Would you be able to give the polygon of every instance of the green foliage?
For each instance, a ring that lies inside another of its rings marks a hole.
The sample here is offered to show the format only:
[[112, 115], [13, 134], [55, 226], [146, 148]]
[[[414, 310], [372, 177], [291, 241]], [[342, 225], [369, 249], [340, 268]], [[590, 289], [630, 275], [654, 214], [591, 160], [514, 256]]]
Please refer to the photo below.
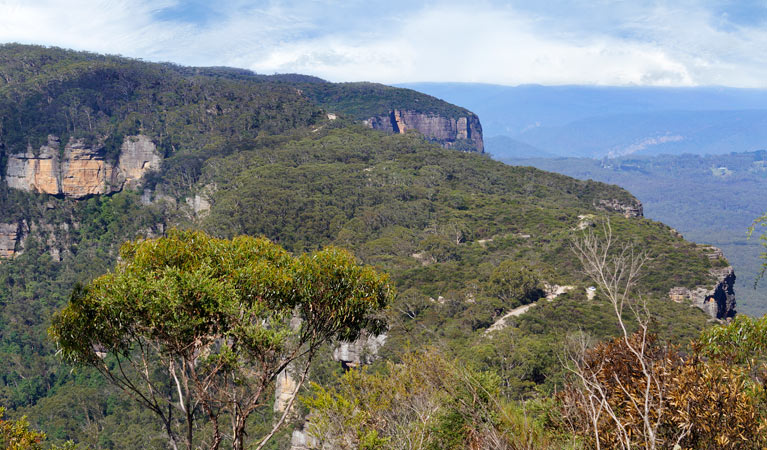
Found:
[[0, 406], [0, 445], [3, 449], [12, 450], [31, 450], [42, 449], [41, 443], [45, 438], [45, 434], [30, 429], [28, 421], [23, 417], [16, 421], [3, 420], [5, 409]]
[[[413, 133], [389, 136], [349, 122], [399, 108], [454, 117], [470, 114], [463, 109], [411, 91], [370, 84], [334, 84], [297, 75], [265, 76], [228, 68], [189, 68], [41, 47], [3, 45], [0, 54], [0, 160], [10, 153], [38, 148], [50, 133], [104, 143], [104, 156], [113, 159], [124, 137], [140, 133], [150, 136], [166, 156], [161, 169], [145, 178], [145, 192], [127, 192], [77, 201], [19, 192], [0, 185], [0, 222], [18, 224], [27, 235], [22, 253], [0, 265], [0, 400], [16, 417], [24, 414], [57, 445], [71, 438], [94, 448], [167, 448], [167, 432], [150, 410], [144, 410], [92, 368], [62, 365], [46, 335], [52, 314], [65, 306], [76, 282], [89, 286], [76, 294], [66, 312], [78, 328], [67, 336], [71, 361], [90, 362], [111, 370], [141, 349], [125, 333], [142, 331], [141, 338], [166, 341], [148, 361], [159, 364], [194, 336], [210, 344], [209, 333], [226, 333], [233, 343], [214, 348], [197, 366], [206, 371], [219, 364], [228, 376], [243, 366], [247, 352], [261, 349], [270, 359], [297, 342], [287, 320], [304, 304], [303, 315], [334, 325], [338, 337], [353, 338], [357, 328], [389, 323], [388, 338], [380, 354], [394, 363], [406, 352], [432, 343], [441, 346], [446, 360], [470, 365], [472, 374], [486, 374], [503, 406], [494, 410], [495, 417], [479, 422], [497, 427], [527, 427], [526, 412], [517, 401], [535, 402], [562, 385], [559, 354], [565, 334], [579, 329], [601, 339], [617, 333], [603, 299], [585, 300], [586, 281], [569, 247], [583, 215], [609, 214], [617, 236], [646, 250], [651, 257], [639, 290], [647, 296], [658, 333], [672, 342], [686, 342], [706, 325], [706, 315], [666, 299], [669, 288], [710, 283], [709, 268], [719, 265], [659, 222], [623, 217], [602, 204], [632, 204], [634, 197], [618, 187], [495, 162], [484, 156], [441, 149]], [[345, 304], [299, 290], [277, 302], [276, 296], [292, 286], [321, 286], [335, 292], [366, 273], [348, 269], [333, 275], [322, 270], [323, 265], [359, 266], [345, 251], [316, 251], [331, 245], [351, 249], [361, 262], [391, 274], [391, 285], [401, 292], [388, 309], [368, 322], [348, 323], [363, 301]], [[543, 283], [575, 286], [552, 302], [541, 300], [523, 316], [509, 318], [505, 329], [491, 333], [485, 331], [518, 303], [533, 301], [540, 293], [504, 300], [497, 287], [505, 285], [498, 267], [506, 261], [518, 261], [520, 287], [507, 277], [506, 292], [530, 292]], [[265, 236], [291, 252], [316, 255], [295, 258], [281, 250], [272, 256], [288, 265], [240, 265], [234, 259], [248, 252], [223, 241], [244, 234]], [[151, 240], [129, 245], [118, 264], [118, 248], [123, 241], [164, 235], [172, 227], [204, 230], [222, 240], [201, 239], [187, 249], [186, 243]], [[337, 368], [328, 345], [318, 346], [309, 378], [331, 389]], [[428, 430], [447, 444], [465, 439], [461, 426], [478, 422], [446, 413]], [[184, 427], [169, 369], [150, 372], [166, 405], [173, 402], [173, 431]], [[273, 419], [268, 391], [247, 422], [252, 437], [269, 433]], [[277, 284], [261, 284], [249, 298], [234, 282], [258, 273]], [[389, 436], [373, 427], [354, 438], [371, 447], [388, 445]], [[242, 306], [250, 318], [268, 318], [275, 328], [233, 319], [233, 311]], [[199, 408], [192, 417], [202, 433], [212, 433], [213, 425]], [[196, 195], [210, 202], [210, 211], [192, 212], [186, 203]], [[177, 254], [180, 262], [146, 255], [152, 245]], [[94, 357], [96, 350], [113, 350], [105, 359]], [[467, 402], [466, 391], [454, 390], [455, 398]], [[325, 111], [340, 113], [338, 120], [326, 120]], [[460, 407], [442, 399], [446, 411]], [[141, 318], [130, 328], [125, 317]]]
[[45, 448], [52, 450], [76, 450], [80, 448], [70, 441], [65, 444], [61, 447], [55, 446], [43, 446], [43, 443], [46, 439], [46, 435], [31, 429], [26, 417], [22, 417], [17, 420], [10, 420], [4, 419], [5, 408], [0, 407], [0, 447], [6, 450], [41, 450]]
[[762, 260], [761, 268], [754, 282], [755, 289], [759, 282], [764, 276], [767, 269], [767, 231], [764, 230], [767, 228], [767, 212], [765, 214], [755, 219], [748, 232], [749, 237], [751, 237], [758, 227], [762, 232], [759, 236], [759, 240], [761, 244], [766, 250], [759, 255]]
[[[350, 253], [332, 247], [295, 258], [266, 239], [241, 236], [230, 240], [214, 239], [200, 232], [170, 231], [167, 237], [125, 243], [120, 252], [121, 260], [114, 271], [96, 279], [84, 287], [76, 287], [68, 305], [54, 317], [50, 333], [66, 362], [95, 367], [111, 382], [136, 397], [139, 402], [159, 416], [172, 443], [186, 436], [186, 448], [192, 448], [196, 404], [215, 426], [210, 446], [217, 449], [221, 439], [217, 418], [224, 411], [237, 424], [232, 438], [235, 449], [243, 447], [246, 421], [251, 412], [262, 405], [265, 389], [284, 368], [305, 356], [307, 368], [320, 344], [333, 339], [354, 340], [362, 330], [381, 331], [383, 323], [373, 315], [388, 304], [391, 293], [386, 278], [368, 267], [358, 266]], [[170, 408], [178, 406], [186, 416], [185, 433], [178, 436]]]
[[498, 298], [512, 307], [530, 303], [536, 301], [545, 295], [544, 288], [537, 272], [524, 264], [513, 260], [508, 260], [501, 263], [493, 272], [489, 280], [490, 288], [490, 294]]
[[[603, 301], [585, 302], [586, 281], [570, 248], [570, 240], [578, 235], [579, 216], [595, 213], [593, 205], [608, 199], [627, 203], [633, 200], [625, 191], [593, 182], [581, 182], [528, 168], [506, 166], [483, 157], [436, 148], [414, 134], [387, 136], [360, 127], [331, 130], [272, 149], [255, 150], [208, 161], [201, 182], [218, 186], [210, 213], [202, 224], [211, 233], [228, 236], [240, 233], [266, 235], [297, 252], [328, 243], [355, 249], [358, 257], [391, 273], [400, 294], [388, 319], [392, 324], [387, 345], [392, 357], [413, 342], [445, 342], [454, 351], [474, 361], [478, 354], [466, 349], [485, 345], [479, 335], [514, 306], [539, 299], [542, 283], [577, 286], [573, 292], [553, 302], [543, 302], [519, 318], [510, 320], [520, 339], [533, 335], [526, 349], [515, 345], [514, 355], [494, 355], [486, 367], [502, 364], [500, 357], [520, 364], [505, 374], [503, 384], [517, 396], [544, 382], [553, 391], [560, 369], [557, 354], [564, 331], [581, 328], [601, 338], [617, 332]], [[640, 287], [650, 298], [660, 334], [681, 344], [696, 336], [706, 320], [703, 313], [668, 301], [669, 288], [710, 283], [712, 263], [696, 245], [683, 241], [663, 224], [611, 215], [617, 235], [654, 255], [648, 263]], [[497, 296], [502, 276], [496, 267], [505, 261], [520, 261], [521, 297], [504, 300]]]
[[566, 439], [558, 439], [531, 420], [519, 417], [522, 409], [521, 405], [503, 402], [499, 396], [499, 378], [492, 372], [475, 370], [463, 366], [462, 362], [448, 359], [434, 348], [403, 354], [401, 363], [388, 362], [382, 367], [348, 371], [339, 381], [337, 388], [326, 388], [314, 384], [311, 395], [302, 398], [311, 411], [304, 429], [322, 445], [334, 448], [397, 448], [424, 449], [506, 448], [512, 449], [533, 448], [549, 449], [566, 447]]
[[465, 109], [424, 94], [412, 90], [387, 86], [379, 84], [362, 82], [346, 83], [315, 83], [301, 84], [301, 89], [306, 92], [309, 97], [330, 112], [340, 112], [346, 114], [355, 119], [362, 120], [378, 115], [387, 114], [393, 109], [400, 109], [433, 114], [454, 118], [474, 115]]
[[713, 327], [704, 331], [698, 341], [699, 348], [702, 355], [735, 364], [746, 365], [751, 369], [756, 368], [761, 364], [767, 362], [767, 315], [760, 318], [753, 318], [748, 316], [738, 315], [730, 323]]
[[[754, 286], [761, 276], [760, 256], [764, 251], [762, 239], [746, 239], [748, 226], [763, 230], [761, 222], [754, 223], [754, 218], [761, 217], [767, 209], [767, 198], [764, 194], [764, 184], [767, 177], [767, 150], [716, 155], [662, 155], [651, 157], [628, 156], [621, 158], [601, 160], [582, 158], [561, 158], [520, 160], [512, 163], [528, 165], [582, 179], [591, 179], [618, 185], [627, 189], [643, 202], [646, 216], [672, 226], [690, 240], [713, 245], [722, 249], [737, 275], [736, 288], [739, 313], [760, 316], [767, 312], [767, 307], [763, 300], [767, 294], [767, 284]], [[712, 170], [724, 167], [729, 174], [725, 176], [712, 176]]]

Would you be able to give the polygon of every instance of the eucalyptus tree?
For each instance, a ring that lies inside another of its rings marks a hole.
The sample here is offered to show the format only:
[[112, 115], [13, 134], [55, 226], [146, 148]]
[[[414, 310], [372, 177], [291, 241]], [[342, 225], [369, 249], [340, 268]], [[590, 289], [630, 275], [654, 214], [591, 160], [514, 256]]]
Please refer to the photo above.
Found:
[[248, 416], [268, 401], [273, 380], [290, 365], [299, 380], [288, 407], [269, 433], [258, 438], [261, 447], [282, 424], [321, 344], [335, 339], [353, 340], [364, 330], [377, 333], [385, 326], [378, 314], [393, 296], [387, 277], [368, 267], [359, 265], [350, 253], [334, 247], [295, 257], [267, 239], [242, 236], [229, 239], [217, 239], [200, 232], [172, 230], [167, 237], [124, 243], [115, 269], [72, 292], [69, 304], [55, 317], [49, 331], [66, 362], [93, 367], [158, 417], [173, 449], [202, 445], [216, 450], [228, 439], [235, 450], [244, 449]]

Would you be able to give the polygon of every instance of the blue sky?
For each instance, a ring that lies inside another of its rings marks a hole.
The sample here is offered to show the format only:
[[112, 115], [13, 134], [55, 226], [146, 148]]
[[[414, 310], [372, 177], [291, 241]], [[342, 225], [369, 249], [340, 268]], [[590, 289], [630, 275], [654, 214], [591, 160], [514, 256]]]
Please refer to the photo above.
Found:
[[291, 72], [311, 74], [333, 81], [367, 80], [388, 83], [424, 81], [482, 82], [512, 85], [532, 83], [551, 85], [564, 84], [767, 87], [767, 0], [726, 1], [608, 1], [604, 0], [502, 1], [372, 1], [288, 0], [284, 1], [124, 0], [0, 0], [0, 42], [34, 43], [191, 65], [224, 65], [247, 68], [260, 73]]

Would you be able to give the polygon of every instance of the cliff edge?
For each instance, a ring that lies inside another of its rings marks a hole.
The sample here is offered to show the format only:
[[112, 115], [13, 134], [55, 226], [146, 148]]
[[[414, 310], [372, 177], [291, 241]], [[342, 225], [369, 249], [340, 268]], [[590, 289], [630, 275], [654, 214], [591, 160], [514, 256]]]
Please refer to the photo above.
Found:
[[484, 147], [481, 124], [478, 117], [471, 113], [461, 117], [454, 118], [432, 113], [423, 113], [411, 110], [393, 109], [386, 114], [371, 117], [363, 121], [364, 124], [374, 129], [385, 131], [391, 133], [404, 133], [409, 130], [416, 130], [430, 140], [440, 145], [444, 148], [484, 153]]
[[[709, 273], [715, 281], [711, 285], [697, 286], [691, 289], [683, 287], [674, 287], [669, 292], [669, 298], [674, 301], [680, 303], [688, 300], [692, 305], [701, 309], [714, 319], [724, 320], [736, 316], [736, 299], [734, 289], [736, 275], [732, 266], [711, 269]], [[720, 249], [708, 246], [701, 246], [711, 260], [723, 259], [723, 254]]]
[[60, 138], [49, 134], [47, 143], [35, 151], [29, 147], [25, 153], [9, 155], [6, 167], [5, 179], [9, 187], [26, 191], [54, 195], [61, 195], [71, 198], [82, 198], [94, 195], [118, 192], [125, 187], [135, 187], [141, 178], [147, 171], [159, 168], [162, 158], [155, 145], [147, 136], [140, 135], [125, 137], [116, 164], [109, 161], [105, 155], [105, 150], [102, 142], [88, 143], [81, 139], [70, 139], [62, 150]]

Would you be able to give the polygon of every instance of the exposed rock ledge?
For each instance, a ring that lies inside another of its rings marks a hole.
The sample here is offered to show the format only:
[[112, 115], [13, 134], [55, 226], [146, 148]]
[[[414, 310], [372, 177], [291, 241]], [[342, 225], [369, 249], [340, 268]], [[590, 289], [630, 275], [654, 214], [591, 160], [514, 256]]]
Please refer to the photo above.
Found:
[[106, 194], [120, 191], [125, 187], [135, 187], [141, 178], [147, 171], [159, 168], [162, 158], [153, 142], [146, 136], [140, 135], [126, 137], [122, 144], [117, 164], [114, 165], [105, 159], [105, 151], [102, 143], [89, 145], [80, 139], [70, 139], [61, 152], [61, 142], [57, 137], [50, 135], [47, 143], [36, 152], [29, 148], [26, 153], [9, 156], [6, 169], [6, 182], [9, 187], [27, 191], [55, 195], [61, 195], [72, 198], [81, 198], [98, 194]]
[[[382, 334], [375, 336], [364, 334], [355, 341], [351, 342], [341, 342], [335, 349], [332, 356], [335, 361], [340, 362], [344, 369], [372, 363], [375, 359], [379, 350], [384, 344], [387, 338], [387, 334]], [[275, 384], [275, 402], [273, 406], [274, 411], [279, 413], [284, 411], [297, 385], [294, 375], [292, 366], [288, 366], [285, 370], [278, 375]]]
[[404, 133], [408, 130], [417, 130], [427, 138], [447, 148], [484, 153], [484, 148], [481, 125], [478, 117], [473, 114], [458, 118], [450, 118], [434, 114], [419, 113], [415, 111], [393, 109], [388, 114], [372, 117], [362, 122], [373, 129], [386, 131], [392, 133]]
[[627, 202], [623, 202], [617, 199], [612, 199], [608, 200], [602, 199], [595, 203], [594, 205], [596, 209], [614, 212], [618, 212], [622, 214], [627, 218], [634, 217], [643, 217], [643, 205], [639, 200], [635, 200]]
[[380, 349], [385, 343], [387, 336], [386, 333], [375, 336], [364, 334], [354, 342], [341, 342], [338, 347], [333, 351], [333, 360], [340, 362], [345, 369], [370, 364], [375, 360]]
[[23, 244], [21, 225], [17, 223], [0, 223], [0, 258], [11, 258], [21, 251], [19, 247]]
[[62, 222], [57, 224], [51, 224], [23, 221], [12, 223], [0, 223], [0, 260], [15, 257], [23, 253], [26, 243], [27, 238], [34, 236], [44, 244], [53, 261], [60, 262], [64, 254], [69, 251], [66, 243], [70, 241], [70, 224], [66, 222]]
[[719, 269], [712, 269], [711, 273], [717, 280], [715, 286], [697, 286], [692, 289], [681, 287], [674, 287], [669, 292], [670, 299], [677, 302], [690, 301], [692, 305], [701, 309], [713, 318], [720, 319], [726, 319], [735, 315], [736, 298], [734, 292], [734, 285], [736, 277], [732, 266]]
[[[377, 353], [386, 341], [387, 335], [383, 334], [375, 336], [364, 334], [355, 341], [351, 342], [342, 342], [335, 349], [333, 353], [333, 359], [341, 363], [345, 369], [371, 363], [377, 357]], [[295, 382], [292, 377], [292, 373], [285, 371], [276, 379], [276, 386], [274, 411], [278, 413], [283, 412], [287, 406], [287, 399], [295, 389]], [[320, 448], [320, 444], [304, 427], [307, 423], [305, 422], [292, 431], [290, 450], [308, 450]]]

